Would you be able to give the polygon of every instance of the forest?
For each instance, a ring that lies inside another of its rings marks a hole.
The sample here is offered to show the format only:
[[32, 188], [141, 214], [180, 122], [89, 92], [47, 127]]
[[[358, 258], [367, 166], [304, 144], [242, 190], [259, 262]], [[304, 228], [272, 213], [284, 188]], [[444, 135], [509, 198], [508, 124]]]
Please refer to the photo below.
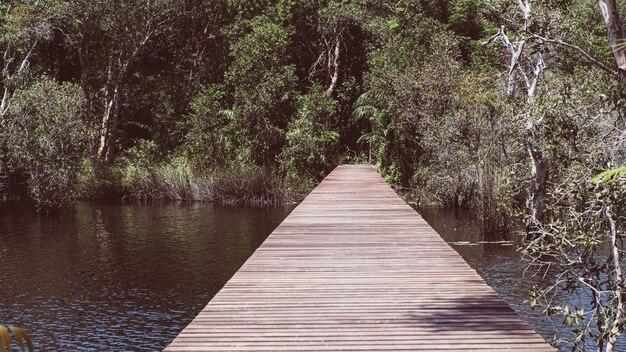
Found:
[[[524, 226], [529, 238], [524, 253], [533, 272], [555, 272], [553, 284], [532, 291], [530, 303], [543, 306], [547, 315], [563, 315], [564, 323], [575, 327], [576, 341], [593, 340], [601, 350], [611, 351], [626, 322], [624, 264], [621, 240], [626, 227], [626, 38], [620, 13], [626, 15], [626, 3], [613, 0], [417, 0], [11, 0], [0, 3], [1, 86], [0, 129], [0, 202], [26, 200], [42, 213], [67, 206], [77, 199], [174, 200], [248, 204], [298, 202], [339, 163], [370, 163], [410, 202], [470, 209], [490, 232], [501, 232]], [[589, 290], [593, 298], [590, 311], [552, 305], [549, 297], [554, 290]]]

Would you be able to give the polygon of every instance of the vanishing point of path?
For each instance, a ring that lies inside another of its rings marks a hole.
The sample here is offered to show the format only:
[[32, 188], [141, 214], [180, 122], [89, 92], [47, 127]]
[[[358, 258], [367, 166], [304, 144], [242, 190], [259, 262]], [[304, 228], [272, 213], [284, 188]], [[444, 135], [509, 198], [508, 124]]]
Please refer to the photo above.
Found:
[[530, 328], [434, 230], [411, 207], [401, 200], [377, 173], [370, 166], [339, 166], [283, 221], [224, 287], [168, 347], [166, 351], [500, 351], [554, 351], [539, 334]]

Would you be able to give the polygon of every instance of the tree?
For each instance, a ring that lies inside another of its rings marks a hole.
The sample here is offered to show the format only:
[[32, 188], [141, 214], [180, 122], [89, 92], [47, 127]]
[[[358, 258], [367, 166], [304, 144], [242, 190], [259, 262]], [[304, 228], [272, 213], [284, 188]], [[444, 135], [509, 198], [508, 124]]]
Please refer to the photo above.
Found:
[[386, 16], [375, 21], [384, 23], [386, 30], [378, 32], [377, 44], [367, 57], [369, 70], [365, 75], [366, 96], [361, 96], [357, 101], [356, 118], [363, 113], [370, 121], [366, 134], [359, 140], [371, 142], [373, 154], [373, 160], [388, 179], [403, 185], [412, 187], [423, 186], [423, 179], [417, 180], [416, 176], [428, 164], [436, 150], [425, 146], [424, 137], [435, 130], [452, 106], [454, 98], [452, 93], [461, 69], [460, 54], [457, 41], [443, 25], [419, 14], [391, 11]]
[[297, 115], [289, 124], [285, 136], [287, 144], [283, 149], [280, 156], [280, 163], [287, 180], [294, 188], [298, 188], [307, 180], [319, 181], [336, 166], [337, 156], [336, 152], [340, 135], [334, 130], [333, 122], [336, 111], [336, 103], [321, 86], [313, 86], [309, 93], [299, 97]]
[[29, 81], [29, 71], [33, 57], [37, 55], [38, 48], [46, 41], [50, 39], [55, 21], [63, 11], [63, 3], [58, 1], [46, 0], [42, 1], [10, 1], [0, 4], [0, 22], [2, 26], [0, 33], [0, 42], [3, 46], [1, 86], [3, 91], [0, 106], [0, 127], [2, 122], [2, 118], [8, 111], [12, 94], [15, 90]]
[[249, 28], [242, 37], [233, 42], [230, 49], [233, 62], [225, 74], [225, 84], [232, 93], [234, 119], [232, 128], [240, 134], [235, 141], [240, 159], [249, 160], [258, 165], [270, 164], [276, 161], [276, 157], [284, 143], [283, 129], [286, 127], [293, 112], [293, 99], [296, 86], [295, 67], [289, 63], [290, 30], [264, 16], [257, 16], [249, 22], [245, 22], [244, 26]]
[[328, 84], [327, 92], [328, 96], [333, 94], [339, 83], [340, 74], [342, 70], [342, 52], [346, 47], [346, 41], [349, 37], [350, 26], [353, 25], [352, 17], [355, 10], [354, 5], [330, 1], [325, 6], [320, 8], [316, 17], [318, 29], [323, 45], [323, 49], [315, 62], [310, 69], [309, 78], [311, 81], [321, 72], [325, 73], [324, 81]]
[[235, 145], [237, 134], [231, 129], [234, 124], [232, 111], [224, 110], [224, 94], [217, 85], [209, 85], [202, 90], [193, 100], [191, 104], [191, 112], [189, 118], [191, 126], [184, 145], [184, 152], [196, 171], [204, 172], [225, 166], [235, 159], [236, 153]]
[[[573, 190], [561, 186], [552, 191], [553, 195], [562, 197], [557, 204], [552, 203], [554, 213], [560, 214], [547, 224], [541, 226], [541, 232], [526, 246], [525, 253], [530, 261], [531, 267], [539, 271], [550, 270], [556, 281], [548, 287], [535, 287], [531, 292], [531, 304], [544, 306], [547, 315], [562, 314], [566, 325], [574, 327], [575, 339], [574, 347], [582, 350], [586, 349], [587, 338], [591, 338], [598, 351], [613, 351], [618, 338], [623, 334], [626, 322], [625, 316], [626, 304], [624, 300], [626, 293], [625, 278], [623, 272], [625, 265], [623, 245], [620, 235], [625, 231], [626, 167], [604, 171], [591, 179], [588, 172], [573, 174], [569, 182], [577, 182], [577, 187]], [[589, 291], [591, 296], [591, 310], [584, 307], [573, 307], [553, 301], [554, 291], [563, 290], [570, 292]]]
[[[531, 290], [531, 300], [534, 305], [541, 305], [547, 315], [561, 314], [565, 324], [575, 327], [574, 348], [587, 349], [586, 339], [591, 338], [595, 343], [597, 349], [611, 351], [623, 326], [623, 305], [621, 301], [623, 286], [620, 267], [624, 264], [618, 247], [606, 254], [603, 248], [614, 248], [613, 239], [621, 224], [620, 206], [612, 198], [604, 196], [608, 185], [592, 181], [592, 175], [607, 166], [623, 163], [623, 154], [620, 150], [621, 132], [615, 129], [622, 103], [619, 98], [602, 100], [613, 88], [607, 78], [614, 79], [616, 71], [584, 49], [568, 40], [567, 35], [576, 34], [577, 29], [569, 27], [574, 21], [566, 20], [567, 6], [518, 0], [518, 5], [510, 20], [490, 40], [499, 39], [506, 49], [508, 64], [506, 91], [509, 100], [515, 99], [515, 91], [522, 86], [526, 101], [514, 105], [519, 110], [515, 113], [526, 123], [524, 138], [531, 171], [528, 198], [527, 230], [529, 235], [524, 252], [534, 273], [552, 278], [552, 284]], [[556, 292], [580, 293], [585, 289], [593, 298], [590, 307], [571, 307], [553, 299]], [[620, 187], [608, 186], [616, 197], [622, 197]], [[572, 54], [578, 56], [573, 65], [562, 58]], [[514, 34], [510, 36], [506, 32], [512, 28]]]
[[[506, 97], [511, 100], [515, 99], [520, 76], [526, 103], [531, 106], [535, 97], [538, 84], [546, 67], [544, 59], [545, 47], [540, 43], [532, 42], [533, 12], [531, 0], [517, 0], [520, 17], [519, 23], [512, 25], [515, 40], [511, 41], [507, 32], [508, 28], [503, 25], [496, 34], [482, 44], [488, 44], [494, 40], [499, 40], [506, 49], [509, 61], [506, 88]], [[528, 202], [529, 214], [527, 221], [527, 227], [531, 232], [544, 220], [544, 203], [549, 173], [542, 152], [536, 146], [534, 132], [542, 118], [528, 115], [526, 119], [525, 145], [531, 162], [531, 181], [530, 194]]]
[[85, 97], [85, 109], [91, 129], [98, 129], [99, 133], [94, 135], [91, 143], [93, 157], [110, 163], [115, 155], [117, 134], [120, 121], [120, 107], [133, 63], [142, 55], [149, 42], [169, 29], [167, 25], [179, 2], [169, 0], [125, 1], [123, 7], [113, 6], [110, 1], [102, 0], [93, 1], [71, 0], [65, 28], [61, 29], [78, 54], [81, 72], [81, 83]]

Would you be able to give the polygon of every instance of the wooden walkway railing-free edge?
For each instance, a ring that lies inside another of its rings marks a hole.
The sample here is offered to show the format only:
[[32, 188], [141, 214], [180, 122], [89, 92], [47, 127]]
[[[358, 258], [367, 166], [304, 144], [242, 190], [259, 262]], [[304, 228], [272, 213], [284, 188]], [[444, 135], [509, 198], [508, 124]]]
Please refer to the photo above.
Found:
[[166, 351], [465, 351], [550, 351], [554, 350], [511, 309], [483, 280], [421, 217], [418, 213], [398, 197], [379, 175], [369, 166], [338, 166], [274, 231], [212, 300], [166, 349]]

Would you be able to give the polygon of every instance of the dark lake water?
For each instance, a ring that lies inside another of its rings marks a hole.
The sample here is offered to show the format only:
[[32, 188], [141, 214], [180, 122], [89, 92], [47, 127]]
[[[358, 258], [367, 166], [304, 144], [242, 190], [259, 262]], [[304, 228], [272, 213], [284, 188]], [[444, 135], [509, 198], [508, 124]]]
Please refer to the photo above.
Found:
[[[183, 205], [170, 203], [161, 205], [78, 203], [72, 211], [51, 215], [37, 215], [29, 208], [12, 207], [0, 209], [0, 322], [20, 325], [31, 333], [38, 350], [57, 351], [153, 351], [163, 349], [204, 306], [283, 219], [287, 216], [294, 206], [267, 207], [221, 207], [204, 204]], [[423, 216], [531, 326], [550, 339], [561, 328], [559, 322], [550, 322], [538, 311], [532, 311], [525, 302], [530, 282], [522, 277], [524, 266], [516, 249], [520, 239], [513, 235], [487, 236], [469, 215], [426, 207], [420, 210]], [[623, 341], [618, 351], [626, 351]]]
[[22, 326], [31, 333], [38, 350], [59, 351], [154, 351], [163, 349], [194, 317], [294, 207], [288, 206], [261, 208], [221, 207], [200, 204], [190, 205], [128, 205], [79, 203], [72, 212], [38, 216], [29, 208], [0, 209], [0, 321]]

